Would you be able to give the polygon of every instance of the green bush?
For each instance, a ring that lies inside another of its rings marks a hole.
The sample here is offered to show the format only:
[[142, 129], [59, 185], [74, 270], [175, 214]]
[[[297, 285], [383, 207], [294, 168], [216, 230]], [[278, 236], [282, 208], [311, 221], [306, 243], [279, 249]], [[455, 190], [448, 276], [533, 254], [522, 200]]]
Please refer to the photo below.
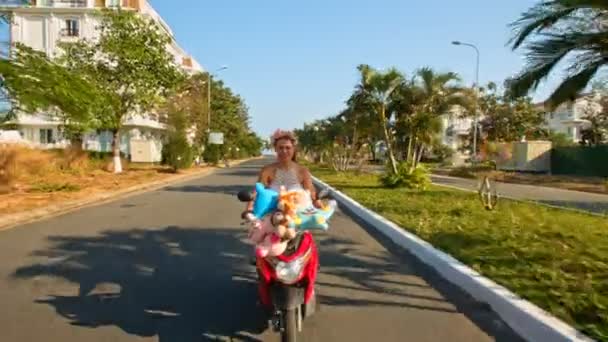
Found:
[[[86, 151], [86, 152], [91, 160], [109, 160], [113, 158], [113, 153], [112, 151], [108, 152], [94, 151]], [[120, 151], [120, 157], [127, 160], [127, 156], [124, 152]]]
[[443, 144], [442, 144], [437, 143], [432, 149], [432, 153], [435, 157], [434, 160], [440, 163], [444, 163], [450, 160], [453, 156], [455, 152], [455, 150], [448, 146]]
[[182, 134], [175, 133], [170, 135], [168, 141], [164, 146], [162, 152], [162, 163], [171, 166], [174, 171], [191, 167], [195, 157], [195, 151], [188, 142], [186, 137]]
[[551, 168], [553, 174], [601, 177], [608, 177], [608, 163], [605, 161], [608, 160], [608, 145], [601, 145], [597, 146], [566, 146], [554, 147], [551, 152]]
[[553, 143], [553, 147], [561, 147], [572, 146], [576, 143], [573, 143], [569, 136], [564, 133], [560, 132], [550, 132], [549, 136], [549, 140]]
[[484, 161], [474, 166], [463, 166], [455, 168], [449, 171], [448, 175], [455, 177], [476, 179], [478, 173], [488, 172], [496, 170], [496, 162], [489, 160], [491, 161]]
[[397, 168], [397, 175], [393, 172], [389, 164], [386, 171], [380, 178], [381, 183], [388, 188], [397, 188], [401, 187], [411, 189], [420, 190], [425, 191], [431, 184], [430, 174], [427, 168], [422, 165], [418, 165], [413, 171], [409, 163], [401, 162]]
[[203, 155], [204, 160], [208, 163], [213, 165], [217, 165], [221, 157], [221, 146], [219, 145], [211, 144], [206, 147], [204, 152]]
[[79, 185], [68, 183], [53, 183], [41, 182], [36, 184], [35, 184], [30, 188], [29, 192], [41, 193], [64, 192], [75, 192], [81, 189]]

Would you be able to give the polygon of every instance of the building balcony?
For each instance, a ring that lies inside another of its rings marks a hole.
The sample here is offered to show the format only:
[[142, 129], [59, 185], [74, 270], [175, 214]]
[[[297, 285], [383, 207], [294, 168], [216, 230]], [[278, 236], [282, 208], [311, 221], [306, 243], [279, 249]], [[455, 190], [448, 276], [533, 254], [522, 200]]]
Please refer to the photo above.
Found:
[[47, 3], [49, 3], [48, 7], [65, 8], [84, 8], [88, 7], [87, 0], [46, 0]]
[[27, 7], [42, 8], [105, 8], [103, 7], [112, 8], [119, 7], [140, 10], [145, 0], [31, 0], [27, 1], [21, 0], [0, 0], [0, 7], [27, 8]]

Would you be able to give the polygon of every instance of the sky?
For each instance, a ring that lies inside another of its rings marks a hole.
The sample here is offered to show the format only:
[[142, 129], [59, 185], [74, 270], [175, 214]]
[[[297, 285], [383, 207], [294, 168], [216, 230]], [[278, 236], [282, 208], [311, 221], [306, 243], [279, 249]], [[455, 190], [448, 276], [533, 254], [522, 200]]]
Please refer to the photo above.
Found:
[[[535, 4], [537, 0], [431, 0], [417, 1], [395, 0], [313, 0], [306, 1], [244, 0], [203, 1], [199, 0], [150, 0], [153, 6], [171, 27], [179, 44], [202, 64], [204, 68], [213, 72], [225, 64], [229, 68], [219, 72], [217, 76], [244, 98], [249, 108], [253, 129], [265, 138], [276, 128], [298, 128], [307, 122], [337, 114], [343, 107], [357, 81], [357, 65], [365, 63], [380, 69], [394, 66], [408, 75], [421, 66], [429, 66], [439, 71], [453, 71], [459, 73], [466, 84], [474, 83], [475, 67], [475, 52], [471, 48], [451, 45], [451, 41], [459, 40], [476, 44], [481, 51], [480, 70], [480, 83], [494, 81], [498, 83], [520, 71], [525, 63], [520, 52], [513, 52], [507, 45], [511, 32], [508, 26], [524, 11]], [[539, 100], [548, 93], [542, 87], [534, 97]]]
[[[148, 0], [170, 26], [179, 44], [207, 70], [214, 71], [225, 65], [229, 68], [216, 74], [235, 92], [242, 96], [249, 108], [252, 128], [263, 137], [267, 137], [277, 128], [291, 129], [301, 127], [303, 123], [337, 114], [352, 91], [358, 79], [356, 66], [364, 63], [380, 69], [396, 67], [409, 77], [418, 67], [429, 66], [439, 71], [454, 71], [461, 75], [464, 83], [469, 85], [474, 82], [475, 66], [475, 51], [469, 47], [452, 45], [450, 41], [457, 40], [476, 44], [481, 51], [480, 70], [480, 82], [484, 84], [491, 81], [501, 84], [505, 78], [519, 72], [525, 63], [520, 52], [512, 52], [507, 44], [511, 33], [508, 24], [517, 19], [522, 12], [535, 4], [537, 0], [313, 0], [306, 1], [253, 0], [230, 0], [212, 1], [190, 0]], [[541, 87], [533, 97], [537, 100], [543, 100], [552, 82], [550, 78], [547, 87]]]

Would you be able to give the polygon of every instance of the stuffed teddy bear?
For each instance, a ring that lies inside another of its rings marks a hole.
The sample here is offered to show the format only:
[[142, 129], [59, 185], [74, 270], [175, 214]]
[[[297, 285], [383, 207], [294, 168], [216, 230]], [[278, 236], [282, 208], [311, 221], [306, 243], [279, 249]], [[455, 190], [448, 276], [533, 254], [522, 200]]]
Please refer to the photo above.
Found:
[[275, 213], [273, 223], [277, 229], [277, 232], [281, 238], [286, 238], [289, 240], [295, 238], [296, 234], [295, 228], [293, 227], [292, 223], [296, 215], [296, 202], [299, 195], [297, 191], [293, 191], [287, 192], [283, 186], [280, 189], [277, 207], [278, 211]]
[[[289, 240], [293, 233], [287, 229], [291, 221], [280, 211], [277, 211], [277, 205], [279, 201], [279, 193], [271, 189], [267, 189], [262, 183], [256, 183], [253, 210], [245, 214], [243, 218], [250, 222], [249, 240], [256, 245], [256, 255], [261, 257], [281, 255], [285, 250], [287, 246], [286, 236]], [[289, 200], [286, 196], [283, 200]], [[295, 236], [295, 230], [292, 235]]]
[[271, 221], [272, 217], [266, 217], [260, 224], [259, 232], [255, 236], [254, 242], [256, 243], [255, 250], [256, 256], [263, 258], [269, 256], [277, 256], [283, 254], [287, 247], [288, 241], [281, 238], [276, 231], [276, 229]]

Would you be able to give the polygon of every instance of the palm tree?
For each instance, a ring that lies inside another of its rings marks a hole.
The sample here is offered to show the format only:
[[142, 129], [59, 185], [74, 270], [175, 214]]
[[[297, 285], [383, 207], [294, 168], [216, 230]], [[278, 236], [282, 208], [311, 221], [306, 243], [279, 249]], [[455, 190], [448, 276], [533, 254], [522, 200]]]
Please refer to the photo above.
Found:
[[399, 126], [408, 134], [407, 160], [412, 162], [412, 168], [416, 167], [425, 148], [432, 144], [441, 129], [441, 116], [449, 112], [453, 106], [460, 106], [466, 109], [472, 108], [470, 92], [465, 88], [451, 83], [461, 81], [457, 74], [451, 72], [443, 73], [438, 73], [427, 66], [418, 70], [414, 79], [410, 82], [405, 83], [400, 87], [395, 104]]
[[524, 70], [513, 79], [508, 81], [508, 86], [515, 97], [525, 96], [530, 90], [535, 90], [542, 81], [548, 77], [558, 63], [569, 57], [573, 57], [568, 68], [568, 75], [559, 85], [550, 96], [547, 104], [554, 109], [560, 104], [571, 100], [582, 90], [586, 87], [601, 67], [606, 65], [608, 61], [608, 2], [601, 0], [544, 0], [523, 13], [519, 19], [510, 25], [514, 28], [514, 35], [510, 41], [513, 50], [525, 46], [528, 64]]
[[363, 64], [358, 66], [361, 78], [359, 83], [355, 89], [355, 96], [362, 96], [369, 105], [376, 116], [379, 120], [382, 127], [382, 131], [385, 145], [386, 145], [390, 164], [392, 171], [396, 174], [398, 173], [397, 166], [392, 144], [393, 142], [392, 133], [388, 126], [391, 118], [391, 113], [389, 110], [391, 103], [393, 93], [404, 81], [404, 77], [397, 69], [392, 68], [383, 73], [378, 71], [367, 65]]

